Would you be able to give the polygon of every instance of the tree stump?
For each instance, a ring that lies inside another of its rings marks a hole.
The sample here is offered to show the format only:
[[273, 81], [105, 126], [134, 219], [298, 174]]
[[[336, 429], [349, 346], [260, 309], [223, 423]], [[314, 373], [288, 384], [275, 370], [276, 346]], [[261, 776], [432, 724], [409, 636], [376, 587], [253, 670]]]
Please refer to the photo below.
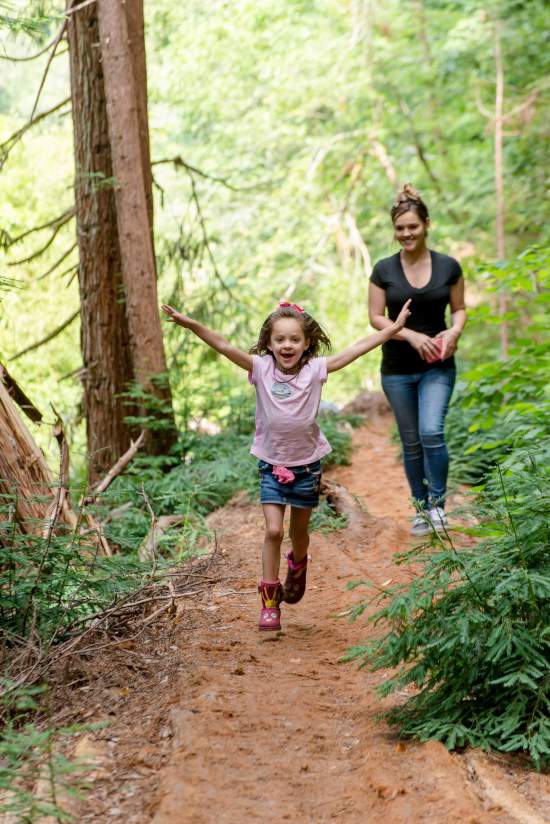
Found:
[[[28, 534], [39, 534], [44, 526], [40, 522], [47, 518], [47, 513], [53, 502], [59, 484], [48, 464], [45, 456], [32, 437], [4, 384], [0, 379], [0, 504], [9, 504], [9, 512], [0, 512], [0, 521], [16, 522], [19, 531]], [[77, 519], [65, 501], [57, 519], [58, 524], [74, 528]]]

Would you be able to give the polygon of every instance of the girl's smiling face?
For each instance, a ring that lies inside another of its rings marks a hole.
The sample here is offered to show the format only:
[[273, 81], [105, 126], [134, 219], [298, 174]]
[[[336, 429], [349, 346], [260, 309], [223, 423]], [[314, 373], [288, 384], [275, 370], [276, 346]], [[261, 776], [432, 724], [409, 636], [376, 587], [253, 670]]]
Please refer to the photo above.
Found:
[[280, 318], [273, 323], [270, 341], [267, 348], [273, 353], [277, 361], [278, 365], [286, 371], [296, 369], [304, 352], [309, 347], [309, 341], [306, 337], [301, 323], [297, 320], [293, 318]]

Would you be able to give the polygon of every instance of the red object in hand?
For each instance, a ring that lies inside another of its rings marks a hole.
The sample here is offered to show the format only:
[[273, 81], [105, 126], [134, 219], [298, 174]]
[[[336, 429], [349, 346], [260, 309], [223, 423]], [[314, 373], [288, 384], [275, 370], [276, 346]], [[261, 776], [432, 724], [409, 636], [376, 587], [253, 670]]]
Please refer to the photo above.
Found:
[[441, 359], [442, 350], [443, 342], [441, 338], [436, 338], [434, 343], [438, 346], [439, 354], [437, 357], [427, 354], [425, 356], [425, 360], [429, 363], [433, 363]]

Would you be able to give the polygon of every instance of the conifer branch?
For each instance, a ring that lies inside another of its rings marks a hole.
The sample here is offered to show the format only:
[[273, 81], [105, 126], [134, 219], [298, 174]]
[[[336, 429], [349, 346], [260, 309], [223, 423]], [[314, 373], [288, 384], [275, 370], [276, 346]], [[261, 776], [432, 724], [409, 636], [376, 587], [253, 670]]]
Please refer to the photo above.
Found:
[[63, 262], [71, 253], [77, 247], [77, 243], [75, 242], [54, 264], [50, 269], [36, 279], [38, 281], [43, 279], [50, 274], [63, 263]]
[[[35, 99], [29, 120], [19, 134], [5, 150], [0, 161], [0, 172], [6, 162], [11, 151], [19, 141], [27, 130], [35, 123], [34, 117], [39, 100], [54, 56], [57, 48], [65, 32], [69, 18], [65, 18], [61, 26], [57, 36], [53, 44], [52, 50], [47, 62]], [[69, 10], [73, 4], [74, 0], [69, 0]]]
[[59, 216], [43, 224], [31, 228], [23, 232], [19, 235], [13, 238], [8, 236], [8, 238], [5, 244], [8, 247], [12, 246], [31, 234], [47, 228], [55, 227], [56, 230], [71, 220], [76, 214], [76, 207], [72, 206]]
[[47, 343], [67, 328], [78, 316], [81, 312], [80, 308], [68, 318], [59, 326], [43, 338], [22, 350], [10, 358], [10, 362], [15, 360], [27, 353]]

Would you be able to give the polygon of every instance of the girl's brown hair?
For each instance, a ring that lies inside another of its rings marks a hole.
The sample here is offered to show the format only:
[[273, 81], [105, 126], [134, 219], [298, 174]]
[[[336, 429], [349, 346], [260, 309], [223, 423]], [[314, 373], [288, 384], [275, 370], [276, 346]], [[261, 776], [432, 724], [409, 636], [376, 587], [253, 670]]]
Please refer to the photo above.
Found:
[[424, 224], [429, 216], [427, 206], [420, 195], [418, 191], [414, 189], [410, 183], [406, 183], [397, 195], [395, 202], [391, 208], [390, 213], [393, 223], [401, 215], [408, 211], [414, 211]]
[[291, 318], [297, 320], [302, 326], [305, 336], [309, 341], [308, 347], [304, 352], [299, 363], [301, 369], [307, 362], [323, 353], [331, 351], [331, 342], [326, 332], [317, 321], [306, 312], [302, 312], [292, 306], [280, 306], [267, 317], [261, 328], [258, 341], [250, 348], [249, 353], [253, 355], [260, 355], [273, 354], [268, 348], [271, 338], [274, 322], [283, 318]]

